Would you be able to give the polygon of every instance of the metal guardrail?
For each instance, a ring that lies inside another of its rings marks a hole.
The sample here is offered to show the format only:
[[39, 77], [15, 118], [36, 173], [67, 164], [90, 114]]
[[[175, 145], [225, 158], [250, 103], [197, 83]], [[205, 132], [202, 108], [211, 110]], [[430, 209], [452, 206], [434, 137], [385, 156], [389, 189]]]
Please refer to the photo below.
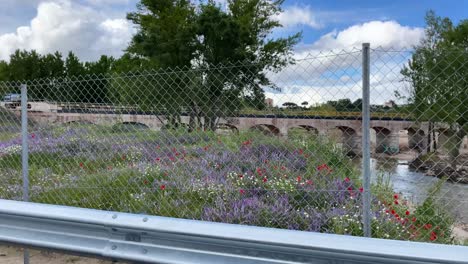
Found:
[[155, 263], [468, 263], [468, 247], [398, 241], [336, 235], [236, 225], [113, 212], [4, 200], [0, 200], [0, 242], [36, 248], [41, 248], [119, 260]]

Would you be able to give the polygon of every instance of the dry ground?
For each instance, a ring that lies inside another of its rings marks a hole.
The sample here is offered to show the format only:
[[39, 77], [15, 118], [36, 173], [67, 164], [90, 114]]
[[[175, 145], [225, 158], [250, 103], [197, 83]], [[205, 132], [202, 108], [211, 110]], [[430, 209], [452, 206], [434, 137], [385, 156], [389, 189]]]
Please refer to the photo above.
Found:
[[[61, 263], [69, 264], [110, 264], [115, 262], [108, 261], [90, 258], [81, 257], [56, 253], [45, 251], [30, 250], [30, 264], [63, 264]], [[0, 264], [23, 264], [23, 250], [15, 247], [7, 246], [0, 246]]]

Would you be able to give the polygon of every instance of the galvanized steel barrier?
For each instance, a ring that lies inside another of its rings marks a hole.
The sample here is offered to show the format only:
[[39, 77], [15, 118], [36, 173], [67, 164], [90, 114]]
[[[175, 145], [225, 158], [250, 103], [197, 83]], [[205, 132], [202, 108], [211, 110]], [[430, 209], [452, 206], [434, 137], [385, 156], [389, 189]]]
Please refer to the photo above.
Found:
[[467, 263], [468, 247], [452, 246], [355, 237], [238, 225], [131, 214], [49, 205], [0, 200], [0, 241], [23, 246], [49, 249], [115, 260], [150, 263], [308, 263], [436, 263], [440, 264], [451, 263]]

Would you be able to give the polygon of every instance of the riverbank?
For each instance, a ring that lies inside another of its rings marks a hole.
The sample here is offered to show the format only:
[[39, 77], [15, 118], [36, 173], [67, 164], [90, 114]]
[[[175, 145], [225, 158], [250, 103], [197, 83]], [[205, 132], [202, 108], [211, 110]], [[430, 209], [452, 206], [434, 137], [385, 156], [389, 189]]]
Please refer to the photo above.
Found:
[[409, 163], [410, 167], [423, 173], [428, 176], [431, 176], [439, 178], [446, 178], [450, 182], [461, 184], [468, 184], [468, 164], [466, 164], [466, 160], [468, 160], [468, 154], [463, 154], [458, 157], [459, 162], [456, 168], [452, 167], [450, 163], [444, 155], [430, 153], [416, 158]]

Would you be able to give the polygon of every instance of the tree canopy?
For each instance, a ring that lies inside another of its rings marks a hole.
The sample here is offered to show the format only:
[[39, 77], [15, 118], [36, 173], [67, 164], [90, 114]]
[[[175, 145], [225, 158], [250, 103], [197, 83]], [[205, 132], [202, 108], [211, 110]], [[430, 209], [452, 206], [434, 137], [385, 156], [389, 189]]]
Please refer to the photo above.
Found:
[[[426, 16], [426, 23], [425, 36], [421, 44], [415, 47], [415, 51], [407, 66], [402, 70], [402, 74], [411, 85], [409, 100], [412, 106], [412, 111], [419, 121], [442, 122], [450, 125], [449, 133], [453, 134], [451, 138], [456, 141], [453, 148], [452, 158], [458, 155], [459, 145], [466, 134], [468, 122], [468, 63], [468, 50], [467, 46], [468, 34], [468, 20], [464, 20], [455, 25], [450, 19], [437, 16], [433, 11], [429, 11]], [[433, 137], [430, 141], [436, 141]]]

